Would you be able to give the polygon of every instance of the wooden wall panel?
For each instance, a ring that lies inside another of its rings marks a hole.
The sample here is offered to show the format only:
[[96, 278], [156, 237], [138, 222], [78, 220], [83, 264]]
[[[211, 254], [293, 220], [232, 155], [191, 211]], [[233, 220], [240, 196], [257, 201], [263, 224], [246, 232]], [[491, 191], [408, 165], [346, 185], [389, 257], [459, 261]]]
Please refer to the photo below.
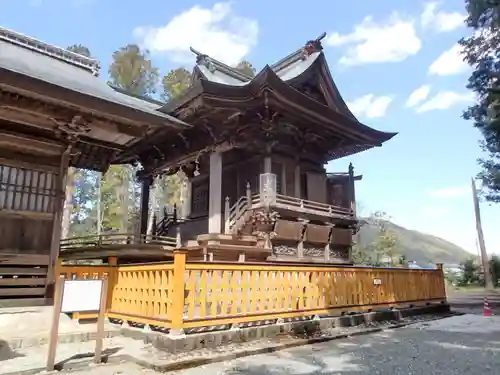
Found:
[[45, 255], [49, 255], [52, 230], [52, 220], [24, 217], [24, 216], [0, 214], [0, 253], [38, 254]]
[[307, 189], [308, 187], [307, 195], [307, 199], [313, 201], [323, 203], [327, 203], [327, 190], [326, 175], [318, 173], [308, 172], [307, 175]]
[[328, 203], [336, 206], [348, 208], [350, 207], [349, 197], [348, 195], [349, 191], [348, 178], [333, 180], [328, 181]]
[[0, 164], [0, 307], [6, 307], [42, 305], [47, 303], [47, 291], [54, 212], [56, 190], [57, 172], [49, 168], [16, 161], [1, 159]]

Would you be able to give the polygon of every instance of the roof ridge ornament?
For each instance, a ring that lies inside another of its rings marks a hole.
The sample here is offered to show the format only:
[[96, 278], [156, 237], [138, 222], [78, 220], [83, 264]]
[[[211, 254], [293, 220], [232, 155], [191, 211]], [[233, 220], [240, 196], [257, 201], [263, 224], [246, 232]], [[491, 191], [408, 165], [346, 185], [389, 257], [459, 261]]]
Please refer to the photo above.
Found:
[[211, 73], [213, 73], [217, 70], [212, 60], [209, 56], [198, 51], [191, 47], [190, 48], [191, 52], [193, 52], [196, 56], [196, 64], [205, 66]]
[[321, 41], [327, 36], [326, 32], [323, 32], [320, 36], [313, 40], [310, 40], [306, 42], [303, 52], [304, 56], [305, 59], [313, 53], [323, 51], [323, 47]]
[[44, 42], [39, 40], [2, 27], [0, 27], [0, 41], [5, 41], [47, 56], [58, 59], [83, 69], [88, 71], [93, 75], [98, 77], [100, 69], [100, 64], [98, 60], [90, 58]]

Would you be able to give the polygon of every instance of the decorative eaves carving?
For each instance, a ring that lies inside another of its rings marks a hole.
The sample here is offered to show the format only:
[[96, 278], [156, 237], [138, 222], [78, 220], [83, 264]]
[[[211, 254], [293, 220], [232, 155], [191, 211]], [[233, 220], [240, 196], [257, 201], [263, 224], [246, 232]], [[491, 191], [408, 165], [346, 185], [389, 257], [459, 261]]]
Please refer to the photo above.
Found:
[[83, 117], [79, 115], [75, 115], [69, 122], [61, 121], [51, 117], [51, 119], [55, 124], [54, 131], [57, 138], [63, 139], [71, 143], [77, 142], [80, 136], [88, 133], [92, 130], [88, 123]]

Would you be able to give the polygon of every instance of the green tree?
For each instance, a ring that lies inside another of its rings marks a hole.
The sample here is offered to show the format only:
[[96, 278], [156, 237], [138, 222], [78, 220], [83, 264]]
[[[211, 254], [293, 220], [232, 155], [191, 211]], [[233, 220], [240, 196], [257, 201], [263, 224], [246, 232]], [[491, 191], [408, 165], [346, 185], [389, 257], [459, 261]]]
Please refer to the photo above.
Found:
[[97, 202], [96, 197], [98, 189], [97, 183], [98, 179], [98, 173], [90, 170], [76, 169], [75, 181], [72, 201], [73, 211], [70, 218], [70, 236], [83, 236], [95, 233], [97, 228]]
[[[391, 219], [385, 212], [377, 211], [371, 215], [367, 221], [376, 227], [379, 232], [377, 237], [373, 244], [373, 250], [375, 257], [375, 265], [388, 265], [392, 266], [395, 265], [395, 259], [399, 245], [397, 237], [394, 233], [387, 228], [387, 222]], [[387, 259], [386, 261], [382, 262], [383, 257]]]
[[191, 73], [184, 68], [178, 68], [170, 71], [167, 75], [163, 77], [162, 81], [163, 89], [163, 96], [164, 100], [168, 101], [172, 99], [176, 99], [185, 93], [189, 87], [191, 83]]
[[237, 70], [249, 77], [253, 78], [255, 75], [256, 71], [254, 67], [253, 67], [251, 63], [245, 60], [243, 60], [237, 64], [235, 68]]
[[371, 265], [372, 263], [372, 255], [371, 257], [372, 250], [370, 246], [363, 246], [358, 243], [360, 242], [355, 242], [353, 246], [352, 247], [352, 260], [354, 264], [359, 265]]
[[[63, 212], [62, 223], [62, 228], [61, 237], [66, 238], [71, 235], [74, 235], [72, 228], [72, 219], [74, 215], [75, 209], [75, 203], [72, 196], [76, 193], [78, 182], [81, 177], [82, 171], [78, 170], [74, 168], [70, 167], [68, 170], [67, 178], [67, 182], [65, 194], [65, 200]], [[80, 44], [75, 44], [68, 47], [67, 46], [67, 50], [87, 57], [91, 57], [90, 49]]]
[[[111, 167], [103, 177], [101, 189], [103, 220], [102, 226], [104, 231], [135, 232], [137, 228], [139, 207], [140, 187], [135, 179], [136, 167], [125, 165]], [[113, 55], [113, 61], [109, 68], [110, 84], [121, 89], [130, 94], [145, 97], [150, 97], [155, 93], [159, 80], [159, 70], [154, 67], [147, 51], [143, 51], [136, 45], [128, 45], [116, 51]]]
[[493, 285], [498, 288], [500, 277], [500, 259], [497, 255], [493, 255], [490, 260], [490, 272], [492, 276]]
[[151, 97], [156, 91], [159, 81], [159, 72], [150, 59], [148, 51], [142, 51], [137, 45], [129, 44], [113, 53], [113, 61], [109, 68], [110, 84], [123, 90], [131, 94], [144, 97]]
[[101, 188], [102, 204], [103, 217], [102, 228], [104, 232], [111, 231], [119, 232], [123, 233], [128, 231], [129, 223], [129, 194], [128, 192], [131, 172], [126, 166], [116, 165], [112, 165], [103, 176]]
[[462, 274], [459, 283], [460, 286], [464, 286], [477, 283], [479, 282], [479, 268], [474, 260], [475, 259], [468, 259], [461, 263]]
[[80, 44], [75, 44], [68, 47], [67, 50], [73, 52], [90, 58], [91, 56], [90, 49]]
[[[465, 22], [472, 32], [472, 36], [460, 40], [459, 42], [463, 49], [465, 61], [473, 68], [467, 87], [475, 93], [476, 103], [468, 108], [462, 116], [467, 120], [472, 120], [475, 127], [480, 130], [484, 138], [481, 146], [489, 157], [479, 160], [482, 170], [479, 176], [482, 180], [485, 188], [485, 198], [489, 201], [500, 203], [500, 106], [491, 104], [500, 101], [498, 92], [500, 72], [500, 7], [498, 1], [484, 0], [465, 0], [468, 16]], [[491, 93], [493, 87], [495, 92]]]

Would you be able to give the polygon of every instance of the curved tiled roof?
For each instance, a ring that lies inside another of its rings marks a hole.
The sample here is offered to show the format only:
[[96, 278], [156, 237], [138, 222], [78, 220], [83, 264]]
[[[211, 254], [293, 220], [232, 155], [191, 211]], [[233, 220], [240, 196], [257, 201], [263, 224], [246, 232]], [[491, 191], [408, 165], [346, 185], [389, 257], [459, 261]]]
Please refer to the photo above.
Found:
[[9, 71], [24, 75], [62, 88], [67, 89], [105, 101], [124, 106], [139, 112], [154, 116], [163, 121], [183, 127], [190, 126], [172, 116], [159, 111], [161, 106], [117, 91], [109, 86], [97, 76], [99, 68], [97, 61], [45, 43], [12, 31], [0, 27], [0, 68]]

